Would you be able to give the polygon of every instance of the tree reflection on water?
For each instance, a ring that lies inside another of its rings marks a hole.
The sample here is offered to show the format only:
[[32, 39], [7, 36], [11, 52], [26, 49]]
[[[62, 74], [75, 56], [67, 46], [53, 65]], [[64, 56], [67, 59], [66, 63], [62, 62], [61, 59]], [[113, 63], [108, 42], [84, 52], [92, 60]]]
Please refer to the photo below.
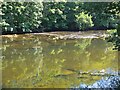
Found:
[[[5, 37], [3, 37], [2, 58], [2, 79], [3, 87], [7, 88], [24, 87], [31, 88], [35, 87], [50, 88], [69, 88], [69, 87], [78, 85], [81, 83], [85, 83], [86, 85], [90, 85], [96, 81], [100, 80], [102, 76], [109, 76], [114, 75], [115, 77], [117, 73], [114, 72], [118, 70], [117, 62], [118, 64], [116, 53], [117, 52], [112, 50], [112, 46], [104, 40], [100, 38], [95, 39], [93, 38], [84, 38], [72, 40], [56, 40], [52, 39], [55, 37], [50, 37], [43, 35], [18, 35], [18, 37], [9, 38]], [[103, 72], [102, 74], [100, 73]]]

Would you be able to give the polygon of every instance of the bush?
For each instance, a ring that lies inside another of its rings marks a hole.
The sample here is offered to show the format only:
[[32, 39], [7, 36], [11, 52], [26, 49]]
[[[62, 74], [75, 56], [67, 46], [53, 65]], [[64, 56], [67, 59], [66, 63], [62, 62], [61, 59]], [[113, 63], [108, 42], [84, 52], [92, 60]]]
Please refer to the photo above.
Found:
[[88, 16], [90, 15], [84, 13], [83, 11], [82, 13], [81, 13], [78, 15], [76, 15], [76, 19], [77, 17], [76, 21], [78, 25], [79, 29], [83, 30], [90, 27], [94, 26], [93, 22], [92, 21], [92, 16]]
[[42, 4], [40, 3], [31, 2], [27, 3], [29, 2], [4, 2], [2, 5], [2, 28], [3, 32], [21, 33], [26, 32], [32, 32], [32, 30], [36, 28], [40, 25], [41, 21], [40, 18], [41, 20], [42, 14], [41, 12], [42, 8]]

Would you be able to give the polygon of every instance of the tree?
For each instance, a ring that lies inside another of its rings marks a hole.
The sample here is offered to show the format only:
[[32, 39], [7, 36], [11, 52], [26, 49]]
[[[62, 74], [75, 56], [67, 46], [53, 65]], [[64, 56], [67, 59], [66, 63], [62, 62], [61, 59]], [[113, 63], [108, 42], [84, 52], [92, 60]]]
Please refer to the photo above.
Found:
[[116, 3], [111, 3], [111, 5], [108, 9], [109, 13], [117, 15], [117, 20], [115, 20], [116, 24], [116, 30], [117, 28], [116, 32], [112, 33], [110, 36], [108, 41], [113, 43], [115, 47], [114, 49], [118, 49], [116, 50], [120, 51], [120, 2], [114, 2]]
[[119, 12], [120, 7], [119, 6], [120, 2], [98, 2], [100, 3], [94, 2], [88, 2], [90, 3], [86, 2], [82, 5], [82, 7], [84, 11], [85, 12], [86, 12], [91, 15], [92, 15], [92, 19], [95, 26], [98, 27], [102, 26], [103, 27], [109, 27], [107, 28], [111, 27], [115, 28], [116, 27], [118, 22]]
[[64, 29], [68, 28], [67, 25], [66, 19], [66, 15], [64, 14], [65, 2], [53, 2], [55, 3], [51, 2], [43, 2], [43, 6], [44, 6], [43, 10], [43, 14], [42, 25], [46, 30], [48, 29], [49, 30], [60, 29]]
[[[82, 3], [76, 2], [53, 2], [55, 3], [51, 2], [43, 2], [43, 13], [42, 26], [46, 29], [52, 30], [56, 29], [57, 30], [64, 29], [69, 31], [70, 30], [82, 30], [80, 29], [84, 30], [86, 28], [93, 26], [91, 18], [92, 17], [86, 14], [83, 11], [82, 13], [82, 9], [81, 7]], [[84, 13], [84, 15], [82, 14]], [[81, 25], [82, 24], [84, 25]]]
[[32, 32], [32, 30], [36, 28], [40, 25], [41, 21], [40, 18], [41, 20], [42, 15], [41, 11], [42, 9], [42, 5], [41, 3], [29, 2], [4, 2], [2, 5], [2, 21], [3, 19], [2, 26], [3, 32], [21, 33], [26, 32]]

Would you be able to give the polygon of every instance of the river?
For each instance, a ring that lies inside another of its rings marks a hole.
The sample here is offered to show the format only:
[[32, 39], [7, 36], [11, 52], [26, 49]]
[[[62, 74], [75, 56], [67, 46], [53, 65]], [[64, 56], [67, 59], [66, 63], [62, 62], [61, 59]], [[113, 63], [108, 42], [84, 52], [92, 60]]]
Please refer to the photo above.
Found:
[[104, 77], [109, 76], [117, 76], [118, 74], [118, 60], [117, 51], [113, 50], [113, 46], [112, 44], [107, 42], [104, 37], [107, 33], [104, 31], [97, 32], [91, 31], [87, 32], [55, 32], [49, 33], [35, 34], [13, 35], [3, 35], [2, 38], [2, 48], [1, 46], [2, 52], [2, 87], [5, 88], [58, 88], [68, 88], [76, 86], [82, 83], [89, 85], [90, 85]]

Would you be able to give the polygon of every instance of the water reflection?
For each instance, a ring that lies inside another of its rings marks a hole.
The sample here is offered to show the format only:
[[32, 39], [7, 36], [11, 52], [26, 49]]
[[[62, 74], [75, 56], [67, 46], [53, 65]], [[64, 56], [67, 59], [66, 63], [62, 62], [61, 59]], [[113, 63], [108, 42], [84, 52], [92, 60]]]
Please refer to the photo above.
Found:
[[16, 87], [33, 87], [54, 88], [68, 88], [72, 86], [79, 85], [80, 83], [91, 84], [95, 82], [96, 81], [101, 79], [101, 77], [113, 75], [117, 75], [118, 67], [117, 65], [118, 61], [117, 56], [117, 52], [112, 50], [112, 45], [104, 40], [100, 38], [95, 38], [97, 39], [91, 38], [82, 39], [70, 40], [56, 40], [52, 38], [54, 37], [50, 37], [43, 35], [33, 35], [35, 36], [29, 35], [20, 35], [17, 37], [3, 37], [3, 45], [2, 50], [3, 54], [2, 59], [3, 59], [2, 63], [3, 63], [2, 67], [3, 81], [2, 79], [3, 85], [3, 87], [11, 87], [9, 88]]

